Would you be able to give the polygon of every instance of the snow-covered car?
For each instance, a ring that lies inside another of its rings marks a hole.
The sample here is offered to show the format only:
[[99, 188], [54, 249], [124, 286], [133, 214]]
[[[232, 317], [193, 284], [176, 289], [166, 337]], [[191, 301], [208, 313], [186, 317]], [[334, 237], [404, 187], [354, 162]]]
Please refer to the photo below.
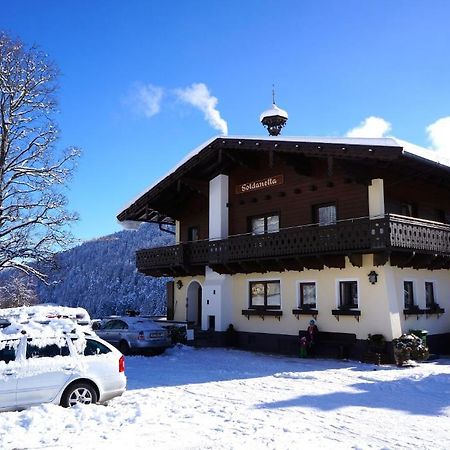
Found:
[[117, 347], [124, 355], [138, 351], [152, 353], [161, 353], [172, 344], [168, 331], [160, 325], [148, 318], [123, 316], [116, 316], [102, 320], [95, 331], [96, 334], [106, 341]]
[[3, 318], [0, 333], [0, 410], [8, 410], [21, 409], [43, 403], [53, 403], [68, 407], [78, 404], [103, 403], [123, 393], [126, 387], [125, 364], [123, 355], [111, 345], [79, 326], [72, 319], [59, 317], [50, 318], [43, 316], [36, 317], [34, 312], [28, 320], [22, 319], [18, 321], [14, 319], [15, 315], [5, 315], [5, 310], [0, 310], [0, 314]]

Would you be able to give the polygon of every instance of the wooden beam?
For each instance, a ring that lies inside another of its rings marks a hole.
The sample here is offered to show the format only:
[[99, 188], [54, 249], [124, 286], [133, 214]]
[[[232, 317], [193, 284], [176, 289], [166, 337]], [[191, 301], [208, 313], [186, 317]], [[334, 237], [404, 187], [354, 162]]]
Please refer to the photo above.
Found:
[[348, 255], [349, 260], [353, 267], [362, 267], [363, 263], [363, 255], [359, 253], [355, 253]]
[[328, 178], [331, 178], [333, 175], [333, 166], [334, 160], [333, 156], [328, 156], [327, 161], [327, 174]]
[[311, 177], [312, 173], [312, 167], [311, 160], [303, 155], [299, 154], [277, 153], [277, 157], [282, 160], [288, 165], [292, 167], [297, 174], [308, 177]]
[[390, 253], [388, 252], [379, 252], [373, 254], [373, 262], [374, 266], [382, 266], [386, 264], [389, 260], [390, 256]]
[[272, 168], [273, 168], [274, 164], [274, 152], [272, 148], [269, 152], [269, 167]]
[[330, 268], [338, 268], [342, 269], [345, 268], [345, 256], [343, 255], [325, 255], [320, 257], [320, 259], [323, 263], [326, 266]]
[[311, 269], [322, 270], [324, 267], [324, 263], [319, 256], [308, 256], [302, 258], [302, 262], [305, 268], [307, 269]]
[[204, 196], [208, 197], [209, 193], [209, 187], [207, 182], [205, 181], [195, 179], [186, 177], [184, 177], [177, 181], [180, 182], [194, 192], [195, 192], [203, 196]]
[[390, 259], [391, 265], [399, 267], [412, 267], [412, 264], [414, 259], [416, 255], [416, 252], [412, 251], [414, 252], [393, 252], [390, 257]]

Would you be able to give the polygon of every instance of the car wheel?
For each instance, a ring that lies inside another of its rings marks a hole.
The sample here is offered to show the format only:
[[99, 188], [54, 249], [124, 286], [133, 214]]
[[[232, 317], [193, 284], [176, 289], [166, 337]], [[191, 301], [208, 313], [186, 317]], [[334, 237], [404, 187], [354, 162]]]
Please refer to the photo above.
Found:
[[98, 399], [97, 394], [93, 386], [87, 383], [83, 382], [76, 382], [67, 388], [64, 393], [61, 399], [61, 406], [66, 407], [72, 407], [78, 404], [93, 404], [97, 403]]
[[127, 342], [125, 341], [120, 341], [119, 345], [119, 349], [122, 354], [124, 355], [128, 355], [130, 352], [130, 348]]

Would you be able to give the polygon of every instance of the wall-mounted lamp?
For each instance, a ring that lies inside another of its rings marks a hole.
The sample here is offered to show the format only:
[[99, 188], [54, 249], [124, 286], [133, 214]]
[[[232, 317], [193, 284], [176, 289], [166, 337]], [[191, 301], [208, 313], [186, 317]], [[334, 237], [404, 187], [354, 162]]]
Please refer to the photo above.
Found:
[[368, 275], [369, 282], [372, 284], [376, 284], [377, 282], [378, 274], [374, 271], [372, 270]]
[[183, 287], [183, 283], [182, 280], [177, 280], [176, 285], [178, 289], [181, 289]]

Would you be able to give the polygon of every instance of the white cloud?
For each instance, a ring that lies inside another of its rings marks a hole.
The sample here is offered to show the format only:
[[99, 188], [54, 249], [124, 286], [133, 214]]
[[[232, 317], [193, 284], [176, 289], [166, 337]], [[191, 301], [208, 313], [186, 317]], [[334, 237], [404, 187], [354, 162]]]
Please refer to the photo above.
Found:
[[205, 120], [214, 128], [219, 131], [224, 135], [228, 134], [228, 126], [226, 121], [222, 118], [218, 109], [217, 110], [218, 99], [211, 95], [207, 86], [203, 83], [193, 83], [192, 85], [185, 88], [179, 88], [174, 91], [176, 96], [183, 101], [193, 106], [203, 112]]
[[391, 124], [382, 118], [373, 116], [371, 116], [363, 120], [359, 126], [349, 130], [346, 134], [347, 137], [355, 137], [378, 138], [385, 137], [387, 133], [391, 131]]
[[144, 116], [150, 118], [154, 116], [160, 112], [161, 103], [164, 93], [164, 88], [150, 84], [146, 84], [139, 82], [133, 84], [125, 100], [126, 105], [132, 109], [136, 113]]
[[427, 135], [433, 149], [437, 151], [443, 155], [443, 156], [450, 157], [450, 115], [439, 119], [433, 123], [429, 125], [426, 129]]

